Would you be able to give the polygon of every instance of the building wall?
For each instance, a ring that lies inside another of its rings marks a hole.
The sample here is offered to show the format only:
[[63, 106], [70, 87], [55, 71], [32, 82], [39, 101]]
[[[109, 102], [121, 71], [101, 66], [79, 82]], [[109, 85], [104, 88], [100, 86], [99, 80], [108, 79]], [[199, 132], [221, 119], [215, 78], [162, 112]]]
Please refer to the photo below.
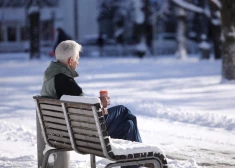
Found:
[[77, 34], [78, 36], [76, 40], [75, 33], [76, 23], [74, 19], [75, 19], [75, 17], [74, 0], [70, 0], [64, 1], [66, 0], [60, 0], [59, 7], [56, 11], [55, 26], [55, 28], [60, 27], [64, 29], [66, 33], [70, 35], [74, 40], [78, 41], [82, 41], [84, 38], [84, 36], [95, 34], [99, 33], [98, 32], [97, 13], [98, 15], [97, 4], [96, 6], [97, 1], [95, 0], [77, 0], [77, 7], [76, 9], [78, 22], [77, 20]]
[[[42, 47], [47, 45], [49, 49], [51, 44], [52, 47], [56, 39], [56, 33], [55, 29], [59, 27], [63, 28], [67, 34], [69, 34], [74, 40], [78, 41], [82, 41], [84, 36], [95, 34], [97, 34], [98, 30], [98, 25], [96, 20], [97, 14], [97, 9], [96, 0], [76, 0], [78, 2], [76, 9], [74, 5], [74, 0], [58, 0], [58, 6], [50, 7], [43, 6], [40, 10], [41, 32], [40, 36], [41, 38], [41, 43]], [[22, 29], [25, 29], [24, 33], [28, 33], [27, 24], [27, 15], [26, 11], [25, 6], [19, 6], [15, 7], [1, 7], [0, 10], [0, 52], [23, 51], [29, 47], [29, 40], [22, 37]], [[9, 41], [8, 34], [9, 36], [9, 28], [14, 27], [16, 34], [16, 41]], [[77, 24], [78, 39], [75, 38], [75, 23], [74, 10], [77, 10], [77, 18], [78, 20]], [[25, 38], [28, 35], [24, 35]]]
[[79, 26], [78, 27], [79, 31], [78, 36], [78, 40], [81, 41], [83, 40], [85, 36], [96, 34], [98, 34], [98, 25], [97, 18], [98, 14], [97, 5], [97, 0], [79, 0], [78, 9], [78, 22]]
[[55, 28], [56, 28], [60, 27], [64, 29], [66, 33], [72, 37], [74, 37], [74, 0], [60, 0], [59, 2], [59, 6], [56, 11], [55, 24]]

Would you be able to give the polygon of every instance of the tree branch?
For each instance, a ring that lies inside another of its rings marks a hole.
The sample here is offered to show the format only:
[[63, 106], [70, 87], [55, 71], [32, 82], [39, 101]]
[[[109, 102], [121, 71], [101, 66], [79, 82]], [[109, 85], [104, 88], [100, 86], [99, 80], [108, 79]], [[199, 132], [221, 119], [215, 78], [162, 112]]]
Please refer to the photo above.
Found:
[[220, 10], [222, 8], [222, 4], [221, 4], [220, 0], [208, 0], [215, 5], [218, 10]]
[[186, 2], [183, 0], [172, 0], [172, 2], [181, 7], [185, 9], [193, 12], [198, 13], [204, 14], [204, 9], [201, 8], [197, 6], [190, 3]]

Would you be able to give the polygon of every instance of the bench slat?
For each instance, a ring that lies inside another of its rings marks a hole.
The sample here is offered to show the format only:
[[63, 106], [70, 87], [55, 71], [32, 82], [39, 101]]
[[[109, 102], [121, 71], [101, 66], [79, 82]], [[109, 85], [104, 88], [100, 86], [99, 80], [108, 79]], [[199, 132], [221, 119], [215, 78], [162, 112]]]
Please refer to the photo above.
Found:
[[80, 122], [72, 121], [70, 122], [72, 127], [75, 127], [73, 126], [78, 127], [84, 127], [89, 129], [93, 129], [96, 130], [96, 126], [95, 123], [86, 123]]
[[66, 103], [67, 108], [77, 108], [85, 110], [91, 110], [91, 105], [79, 103]]
[[46, 132], [52, 134], [59, 135], [67, 137], [69, 137], [68, 131], [56, 130], [57, 129], [46, 128]]
[[72, 128], [72, 129], [74, 133], [86, 135], [91, 136], [97, 136], [98, 138], [98, 132], [96, 131], [90, 130], [86, 129], [88, 130], [79, 128], [73, 127]]
[[65, 119], [62, 119], [53, 117], [43, 116], [43, 120], [45, 121], [49, 121], [55, 123], [62, 124], [66, 125]]
[[48, 134], [47, 135], [49, 140], [51, 140], [63, 142], [70, 144], [70, 140], [69, 137], [61, 137]]
[[61, 105], [61, 102], [59, 100], [55, 99], [56, 100], [45, 98], [40, 98], [38, 99], [37, 99], [39, 103], [42, 103], [56, 105]]
[[40, 104], [40, 109], [46, 109], [51, 110], [64, 112], [63, 111], [61, 106], [50, 105], [46, 104]]
[[100, 141], [99, 137], [93, 137], [95, 136], [91, 137], [93, 136], [88, 136], [74, 133], [74, 136], [75, 140], [84, 140], [92, 142], [100, 142]]
[[53, 117], [64, 118], [64, 114], [61, 112], [57, 112], [48, 110], [44, 110], [42, 109], [41, 111], [43, 115], [52, 116]]
[[97, 143], [92, 142], [94, 143], [87, 142], [80, 140], [76, 140], [76, 145], [79, 146], [83, 146], [85, 148], [92, 148], [102, 150], [101, 144]]
[[95, 121], [93, 117], [87, 117], [81, 116], [70, 114], [69, 115], [69, 119], [72, 120], [80, 122], [91, 123], [95, 123]]
[[98, 156], [104, 157], [103, 152], [99, 150], [90, 149], [79, 146], [76, 147], [80, 150], [79, 151], [85, 152], [83, 153], [94, 154]]
[[72, 149], [72, 146], [69, 144], [68, 144], [61, 142], [50, 140], [48, 141], [57, 148], [63, 148]]
[[66, 125], [62, 125], [56, 124], [49, 122], [44, 122], [45, 126], [48, 128], [54, 128], [60, 130], [67, 131], [67, 126]]
[[68, 113], [73, 113], [81, 115], [85, 115], [93, 117], [93, 114], [90, 108], [90, 110], [83, 110], [75, 108], [68, 108], [67, 111], [68, 109]]

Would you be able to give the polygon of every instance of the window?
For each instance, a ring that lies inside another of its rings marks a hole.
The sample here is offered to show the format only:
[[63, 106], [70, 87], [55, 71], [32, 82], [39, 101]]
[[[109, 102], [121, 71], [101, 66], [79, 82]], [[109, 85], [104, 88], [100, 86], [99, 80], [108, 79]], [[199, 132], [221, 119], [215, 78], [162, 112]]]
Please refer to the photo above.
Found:
[[4, 36], [3, 25], [4, 24], [0, 23], [0, 42], [4, 41]]
[[53, 21], [51, 20], [44, 20], [46, 21], [42, 21], [41, 24], [41, 40], [48, 41], [53, 40]]
[[7, 30], [7, 38], [8, 36], [7, 41], [13, 42], [16, 41], [16, 27], [8, 27]]
[[43, 2], [42, 0], [42, 5], [45, 6], [49, 6], [53, 7], [58, 6], [59, 2], [59, 0], [44, 0]]
[[29, 28], [27, 27], [20, 27], [20, 37], [21, 41], [25, 41], [29, 40]]

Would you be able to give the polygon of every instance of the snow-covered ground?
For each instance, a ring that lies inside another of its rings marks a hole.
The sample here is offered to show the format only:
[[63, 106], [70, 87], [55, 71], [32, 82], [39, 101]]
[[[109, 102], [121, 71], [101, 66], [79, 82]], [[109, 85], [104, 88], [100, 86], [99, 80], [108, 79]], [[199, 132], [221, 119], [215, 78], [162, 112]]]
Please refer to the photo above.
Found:
[[[127, 106], [138, 118], [138, 123], [143, 142], [155, 145], [160, 145], [165, 151], [170, 168], [222, 167], [235, 167], [235, 107], [234, 103], [235, 97], [235, 86], [234, 82], [221, 82], [221, 61], [207, 60], [199, 60], [195, 55], [186, 60], [177, 60], [172, 56], [166, 57], [162, 57], [146, 58], [142, 59], [134, 58], [93, 58], [81, 57], [79, 66], [77, 70], [81, 76], [76, 80], [86, 93], [91, 96], [98, 96], [100, 88], [109, 90], [112, 105], [123, 104]], [[39, 60], [28, 60], [24, 54], [12, 55], [14, 54], [0, 54], [0, 61], [0, 162], [0, 167], [7, 168], [31, 168], [37, 167], [36, 138], [35, 105], [32, 96], [39, 95], [42, 83], [43, 73], [46, 68], [52, 59], [43, 57]], [[72, 151], [71, 158], [71, 168], [82, 168], [89, 167], [89, 155], [79, 155]], [[102, 158], [97, 158], [97, 167], [102, 168], [108, 161]]]

